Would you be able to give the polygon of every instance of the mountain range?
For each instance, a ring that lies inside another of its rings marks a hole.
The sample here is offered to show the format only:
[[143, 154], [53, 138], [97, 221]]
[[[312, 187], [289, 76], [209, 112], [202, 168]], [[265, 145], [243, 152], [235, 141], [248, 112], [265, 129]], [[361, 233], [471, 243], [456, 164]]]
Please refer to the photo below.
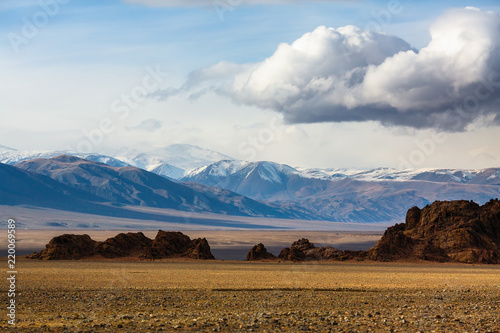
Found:
[[[429, 169], [399, 170], [387, 168], [378, 168], [374, 170], [301, 168], [267, 161], [255, 162], [240, 161], [225, 155], [195, 146], [179, 144], [142, 152], [129, 149], [123, 149], [105, 154], [81, 154], [63, 151], [51, 152], [28, 152], [0, 146], [0, 162], [5, 164], [0, 170], [0, 178], [4, 184], [0, 198], [0, 204], [16, 205], [25, 203], [32, 204], [40, 200], [42, 207], [57, 207], [41, 199], [58, 198], [59, 207], [66, 205], [72, 207], [98, 204], [100, 210], [121, 205], [143, 206], [188, 211], [231, 215], [260, 216], [294, 219], [322, 220], [340, 222], [387, 222], [401, 221], [409, 207], [416, 206], [422, 207], [436, 200], [473, 200], [481, 204], [500, 196], [500, 168], [476, 170], [448, 169]], [[26, 184], [27, 188], [18, 190], [19, 196], [9, 199], [9, 186], [14, 186], [17, 181]], [[28, 191], [28, 182], [34, 182], [34, 193], [23, 198], [24, 190]]]
[[[58, 202], [55, 207], [50, 201], [42, 207], [74, 209], [76, 203], [83, 200], [95, 204], [100, 203], [113, 207], [119, 207], [127, 205], [152, 207], [192, 212], [207, 212], [226, 215], [263, 216], [289, 218], [290, 214], [286, 213], [262, 203], [223, 189], [212, 190], [202, 186], [191, 186], [175, 182], [147, 171], [132, 166], [118, 167], [113, 167], [99, 162], [91, 161], [68, 155], [62, 155], [49, 159], [36, 159], [22, 162], [12, 166], [3, 165], [3, 169], [8, 173], [17, 174], [22, 173], [31, 179], [31, 190], [27, 190], [28, 198], [31, 194]], [[17, 200], [8, 204], [37, 204], [32, 201], [25, 202], [23, 197], [19, 196]], [[12, 183], [7, 187], [15, 187], [16, 177], [2, 175], [2, 178], [10, 178]], [[67, 196], [53, 195], [54, 190]]]
[[126, 148], [115, 150], [110, 150], [105, 154], [87, 153], [87, 154], [64, 150], [54, 151], [20, 151], [15, 149], [0, 145], [0, 162], [6, 164], [13, 165], [21, 162], [38, 158], [50, 158], [61, 155], [70, 155], [93, 161], [100, 162], [116, 167], [127, 166], [133, 166], [173, 179], [177, 179], [181, 178], [189, 171], [208, 164], [222, 160], [231, 160], [232, 158], [226, 155], [210, 150], [201, 148], [197, 146], [184, 144], [174, 144], [166, 147], [151, 149], [147, 151], [139, 151], [134, 149]]

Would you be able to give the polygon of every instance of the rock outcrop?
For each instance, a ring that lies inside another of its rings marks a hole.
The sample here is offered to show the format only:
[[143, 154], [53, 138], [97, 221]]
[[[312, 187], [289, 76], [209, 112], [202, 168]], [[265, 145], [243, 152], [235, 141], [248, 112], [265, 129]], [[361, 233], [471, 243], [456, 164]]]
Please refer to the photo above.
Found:
[[192, 240], [188, 250], [182, 255], [193, 259], [215, 259], [211, 252], [211, 250], [208, 241], [204, 238], [198, 238], [193, 240]]
[[153, 241], [140, 232], [136, 233], [122, 233], [103, 242], [97, 242], [93, 240], [87, 235], [71, 235], [67, 234], [55, 237], [47, 244], [45, 249], [38, 253], [33, 254], [27, 257], [31, 259], [54, 260], [74, 260], [83, 259], [91, 257], [117, 258], [130, 257], [146, 259], [158, 259], [178, 257], [186, 257], [194, 259], [215, 259], [211, 252], [208, 242], [205, 238], [200, 238], [192, 240], [186, 235], [180, 232], [168, 232], [160, 230]]
[[96, 252], [107, 258], [127, 257], [134, 256], [139, 256], [143, 254], [146, 250], [150, 248], [153, 242], [141, 232], [136, 233], [121, 233], [114, 237], [110, 238], [103, 242], [99, 242], [96, 247]]
[[305, 251], [316, 248], [315, 247], [314, 244], [309, 241], [308, 239], [302, 238], [297, 241], [293, 242], [291, 247], [304, 252]]
[[414, 207], [408, 211], [405, 223], [395, 225], [387, 229], [380, 241], [373, 248], [369, 250], [368, 257], [373, 260], [383, 261], [404, 260], [425, 260], [446, 262], [447, 261], [469, 263], [485, 263], [496, 264], [500, 263], [500, 202], [497, 198], [481, 206], [471, 201], [453, 201], [443, 202], [437, 201], [421, 209]]
[[274, 259], [276, 258], [273, 254], [268, 252], [264, 245], [260, 243], [256, 245], [248, 252], [247, 256], [247, 260], [249, 261], [253, 261], [269, 259]]
[[302, 238], [292, 244], [290, 248], [285, 248], [280, 252], [279, 257], [281, 259], [291, 261], [336, 260], [342, 261], [351, 259], [362, 260], [366, 257], [367, 251], [342, 251], [331, 246], [321, 247], [316, 247], [309, 240]]
[[94, 254], [95, 248], [97, 242], [91, 239], [89, 235], [81, 235], [63, 234], [63, 235], [52, 238], [46, 246], [46, 248], [40, 252], [32, 254], [27, 258], [46, 260], [68, 260], [79, 259], [90, 256]]
[[186, 235], [180, 232], [169, 232], [160, 230], [153, 241], [152, 246], [148, 250], [145, 255], [146, 258], [152, 259], [169, 258], [167, 257], [179, 256], [187, 251], [191, 244], [191, 239]]

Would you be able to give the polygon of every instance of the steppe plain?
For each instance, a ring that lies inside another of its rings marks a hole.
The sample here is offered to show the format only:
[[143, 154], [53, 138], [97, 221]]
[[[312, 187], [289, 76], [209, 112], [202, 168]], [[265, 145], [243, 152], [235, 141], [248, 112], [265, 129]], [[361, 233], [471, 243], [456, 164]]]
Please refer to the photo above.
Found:
[[[0, 328], [7, 332], [200, 332], [305, 332], [500, 332], [500, 265], [441, 264], [424, 262], [388, 263], [370, 262], [250, 262], [226, 260], [200, 261], [177, 259], [150, 261], [41, 261], [18, 258], [17, 306], [17, 322], [15, 326], [9, 325], [5, 315], [0, 321]], [[364, 246], [380, 235], [345, 235], [340, 232], [311, 234], [304, 232], [300, 236], [308, 237], [312, 242], [340, 244], [350, 237], [349, 247], [355, 246], [355, 240]], [[223, 240], [237, 235], [226, 232], [218, 235], [219, 243], [213, 241], [220, 249]], [[0, 303], [7, 304], [7, 284], [1, 286]], [[252, 242], [257, 235], [253, 233], [240, 242]], [[278, 233], [274, 235], [288, 245], [290, 241]], [[298, 233], [288, 236], [293, 240], [297, 239]], [[204, 231], [209, 242], [210, 235]]]

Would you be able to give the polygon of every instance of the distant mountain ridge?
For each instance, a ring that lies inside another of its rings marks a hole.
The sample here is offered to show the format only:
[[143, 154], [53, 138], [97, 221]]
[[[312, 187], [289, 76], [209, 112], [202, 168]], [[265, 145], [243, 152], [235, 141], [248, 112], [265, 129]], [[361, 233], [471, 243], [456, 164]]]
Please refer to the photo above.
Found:
[[[113, 188], [112, 182], [93, 187], [87, 184], [99, 178], [103, 181], [106, 169], [101, 168], [102, 174], [88, 175], [76, 181], [82, 170], [72, 171], [66, 167], [56, 166], [62, 170], [48, 174], [44, 168], [32, 168], [28, 161], [33, 158], [52, 158], [60, 152], [28, 152], [18, 151], [5, 147], [0, 150], [0, 162], [19, 166], [24, 169], [47, 175], [67, 185], [86, 190], [93, 188], [90, 192], [110, 202], [139, 205], [165, 207], [165, 196], [159, 198], [154, 183], [164, 184], [166, 179], [183, 186], [183, 190], [197, 191], [207, 198], [217, 198], [226, 204], [239, 206], [239, 213], [255, 216], [261, 208], [260, 215], [340, 222], [391, 222], [401, 220], [409, 207], [416, 206], [422, 207], [436, 200], [473, 200], [481, 204], [500, 196], [500, 168], [491, 168], [479, 170], [451, 169], [425, 169], [403, 170], [380, 168], [369, 170], [341, 169], [297, 168], [269, 161], [253, 162], [240, 161], [219, 153], [190, 145], [173, 145], [168, 147], [139, 152], [127, 149], [113, 152], [114, 156], [95, 154], [72, 154], [78, 157], [116, 167], [138, 167], [134, 171], [120, 173], [117, 177], [147, 178], [149, 182], [145, 201], [144, 194], [138, 195], [136, 186]], [[180, 209], [217, 212], [221, 207], [185, 208], [178, 202]], [[152, 174], [139, 176], [139, 169], [149, 170]], [[157, 178], [152, 173], [163, 177]]]
[[147, 151], [140, 151], [133, 149], [121, 149], [115, 152], [111, 152], [111, 155], [118, 159], [131, 165], [149, 171], [174, 179], [178, 179], [191, 170], [222, 160], [232, 160], [232, 157], [207, 149], [202, 148], [194, 145], [184, 144], [173, 144], [168, 146]]
[[204, 212], [233, 215], [256, 216], [267, 216], [287, 218], [291, 216], [280, 210], [225, 190], [218, 190], [212, 191], [206, 188], [197, 189], [172, 181], [160, 176], [132, 166], [120, 167], [112, 167], [102, 163], [82, 159], [74, 156], [62, 155], [49, 159], [38, 159], [22, 162], [13, 167], [34, 174], [48, 177], [66, 187], [70, 187], [94, 197], [99, 201], [113, 204], [132, 205], [171, 209], [183, 211]]
[[11, 165], [38, 158], [50, 158], [62, 155], [69, 155], [107, 164], [111, 166], [120, 167], [130, 165], [146, 170], [171, 179], [180, 179], [188, 172], [194, 169], [222, 160], [233, 160], [232, 157], [210, 150], [202, 148], [197, 146], [185, 144], [174, 144], [166, 147], [153, 149], [146, 151], [140, 151], [133, 149], [125, 148], [114, 151], [109, 151], [108, 154], [86, 153], [81, 153], [70, 151], [21, 151], [0, 145], [0, 163]]
[[18, 163], [35, 159], [40, 158], [52, 158], [61, 155], [69, 155], [92, 161], [104, 163], [111, 166], [119, 167], [130, 165], [113, 157], [105, 155], [93, 153], [87, 153], [89, 154], [64, 151], [20, 151], [13, 149], [5, 147], [5, 150], [0, 149], [0, 162], [9, 165], [14, 165]]
[[500, 168], [477, 170], [430, 169], [416, 170], [398, 170], [386, 168], [380, 168], [372, 170], [320, 169], [299, 169], [270, 162], [221, 161], [194, 170], [180, 180], [189, 181], [227, 189], [256, 200], [262, 200], [284, 208], [289, 208], [315, 215], [317, 219], [342, 222], [354, 221], [361, 222], [384, 222], [401, 220], [408, 208], [414, 206], [424, 206], [436, 200], [457, 200], [461, 199], [474, 200], [482, 204], [493, 198], [500, 197]]

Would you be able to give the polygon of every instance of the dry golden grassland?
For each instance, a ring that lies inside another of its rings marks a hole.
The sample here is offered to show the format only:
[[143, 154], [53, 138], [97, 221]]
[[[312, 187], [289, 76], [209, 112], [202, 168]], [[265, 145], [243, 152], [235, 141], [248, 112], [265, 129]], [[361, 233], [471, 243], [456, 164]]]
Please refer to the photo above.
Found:
[[[185, 261], [175, 260], [131, 262], [103, 261], [47, 261], [19, 260], [18, 265], [17, 323], [15, 327], [8, 325], [6, 316], [0, 319], [0, 326], [6, 331], [37, 332], [42, 331], [79, 332], [152, 332], [163, 331], [242, 332], [253, 331], [281, 332], [285, 331], [354, 332], [496, 332], [500, 331], [500, 266], [415, 263], [384, 263], [362, 262], [306, 263], [210, 261]], [[7, 305], [7, 294], [2, 285], [0, 301]]]

